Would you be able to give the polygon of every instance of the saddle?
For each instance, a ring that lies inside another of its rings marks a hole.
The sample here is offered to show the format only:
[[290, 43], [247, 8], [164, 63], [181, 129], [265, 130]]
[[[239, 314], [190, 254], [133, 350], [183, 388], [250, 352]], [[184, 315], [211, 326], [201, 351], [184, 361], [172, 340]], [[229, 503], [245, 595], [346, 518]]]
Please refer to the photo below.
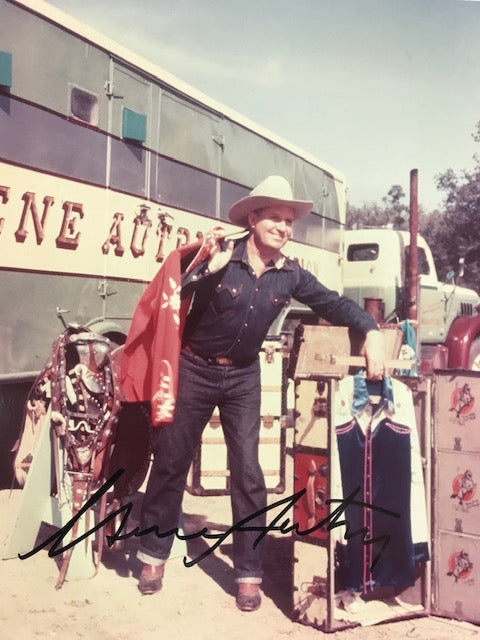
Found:
[[[23, 430], [18, 443], [14, 464], [15, 476], [20, 486], [24, 485], [35, 450], [35, 444], [41, 428], [50, 428], [51, 432], [54, 469], [52, 476], [52, 495], [56, 496], [60, 505], [70, 504], [73, 518], [93, 493], [104, 484], [109, 475], [109, 463], [114, 446], [116, 426], [122, 398], [112, 357], [112, 345], [109, 339], [77, 325], [69, 325], [53, 344], [50, 358], [34, 382], [27, 400]], [[65, 552], [56, 586], [57, 590], [63, 586], [73, 548]], [[95, 567], [99, 567], [103, 546], [103, 535], [98, 535]], [[107, 493], [102, 496], [99, 519], [103, 520], [107, 512]], [[78, 518], [72, 529], [72, 541], [76, 539], [78, 528]], [[45, 424], [49, 414], [50, 424]]]

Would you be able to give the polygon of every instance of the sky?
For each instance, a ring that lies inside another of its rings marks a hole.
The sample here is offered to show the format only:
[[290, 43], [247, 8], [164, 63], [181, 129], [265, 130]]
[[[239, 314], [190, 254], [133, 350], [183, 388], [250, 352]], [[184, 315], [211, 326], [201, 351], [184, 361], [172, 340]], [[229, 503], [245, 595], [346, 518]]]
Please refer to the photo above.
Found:
[[382, 201], [394, 183], [403, 186], [408, 204], [410, 170], [417, 168], [419, 205], [428, 211], [441, 206], [444, 194], [436, 189], [435, 176], [451, 167], [457, 174], [474, 166], [473, 155], [480, 150], [472, 137], [480, 117], [480, 1], [471, 0], [134, 0], [49, 0], [51, 4], [158, 65], [199, 90], [309, 152], [344, 174], [348, 185], [347, 200], [354, 206]]

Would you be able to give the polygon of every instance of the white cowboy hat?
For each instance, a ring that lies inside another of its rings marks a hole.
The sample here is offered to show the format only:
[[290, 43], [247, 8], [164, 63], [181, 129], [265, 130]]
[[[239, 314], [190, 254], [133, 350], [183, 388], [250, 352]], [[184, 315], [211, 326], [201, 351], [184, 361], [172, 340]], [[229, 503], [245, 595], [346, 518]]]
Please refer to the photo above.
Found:
[[232, 222], [244, 226], [248, 226], [248, 213], [261, 208], [280, 204], [293, 208], [295, 220], [310, 213], [313, 207], [313, 201], [297, 200], [293, 199], [292, 189], [288, 181], [281, 176], [273, 175], [264, 179], [261, 183], [251, 190], [250, 194], [233, 204], [229, 211], [229, 217]]

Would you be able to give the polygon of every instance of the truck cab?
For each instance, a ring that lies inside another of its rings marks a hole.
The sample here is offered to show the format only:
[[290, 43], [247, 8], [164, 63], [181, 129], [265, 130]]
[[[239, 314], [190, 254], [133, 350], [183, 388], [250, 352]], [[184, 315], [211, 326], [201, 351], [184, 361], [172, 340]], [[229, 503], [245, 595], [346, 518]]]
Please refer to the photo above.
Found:
[[[344, 293], [362, 306], [366, 297], [378, 297], [384, 301], [384, 317], [386, 322], [402, 321], [406, 316], [406, 298], [407, 294], [406, 271], [408, 263], [409, 232], [385, 228], [346, 231], [343, 270]], [[457, 317], [476, 315], [476, 307], [480, 302], [480, 297], [475, 291], [453, 284], [439, 282], [431, 251], [423, 237], [417, 236], [418, 254], [419, 295], [418, 318], [421, 345], [442, 344], [446, 342], [450, 328]]]

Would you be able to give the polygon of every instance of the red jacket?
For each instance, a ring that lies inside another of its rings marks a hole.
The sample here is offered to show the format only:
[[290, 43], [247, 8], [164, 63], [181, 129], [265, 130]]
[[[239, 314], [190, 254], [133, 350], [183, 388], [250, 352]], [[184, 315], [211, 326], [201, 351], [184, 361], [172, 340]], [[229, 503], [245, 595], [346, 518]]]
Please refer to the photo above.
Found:
[[181, 260], [200, 249], [201, 241], [181, 247], [170, 253], [161, 267], [142, 295], [135, 309], [121, 359], [120, 379], [126, 401], [151, 401], [152, 413], [152, 423], [155, 427], [172, 421], [174, 411], [178, 380], [178, 368], [182, 334], [190, 302], [189, 298], [181, 300]]

